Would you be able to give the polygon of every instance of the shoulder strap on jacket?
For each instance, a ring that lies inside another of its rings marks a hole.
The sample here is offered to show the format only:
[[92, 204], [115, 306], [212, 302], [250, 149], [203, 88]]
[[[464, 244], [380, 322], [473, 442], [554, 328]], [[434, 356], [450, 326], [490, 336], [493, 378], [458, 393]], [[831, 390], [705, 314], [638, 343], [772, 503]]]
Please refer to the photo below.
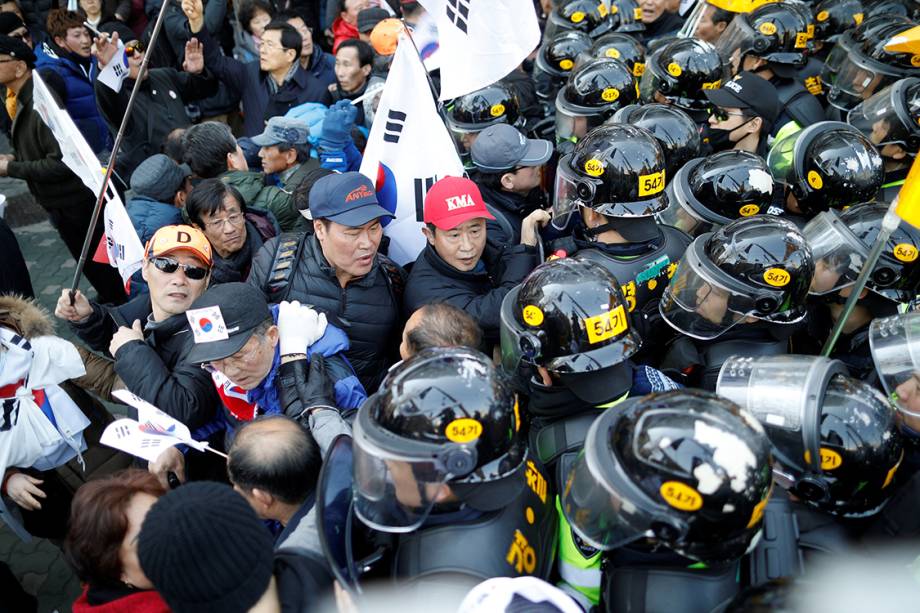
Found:
[[292, 277], [306, 242], [307, 232], [285, 232], [280, 235], [266, 282], [263, 291], [267, 296], [270, 303], [277, 303], [286, 299], [290, 291]]

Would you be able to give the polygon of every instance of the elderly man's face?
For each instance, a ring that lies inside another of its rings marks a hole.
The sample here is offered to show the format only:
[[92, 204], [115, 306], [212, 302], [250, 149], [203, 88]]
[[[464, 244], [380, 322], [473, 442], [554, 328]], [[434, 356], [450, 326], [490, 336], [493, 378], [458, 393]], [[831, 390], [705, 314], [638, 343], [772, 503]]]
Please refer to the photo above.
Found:
[[253, 334], [242, 348], [234, 354], [226, 358], [210, 362], [210, 366], [216, 369], [228, 378], [236, 385], [245, 390], [251, 390], [257, 387], [263, 381], [270, 371], [273, 363], [275, 350], [279, 340], [279, 334], [277, 326], [272, 325], [264, 335]]
[[241, 249], [245, 245], [247, 238], [246, 220], [239, 202], [228, 193], [224, 199], [223, 206], [212, 214], [204, 212], [201, 213], [201, 220], [203, 224], [202, 230], [216, 253], [223, 258], [227, 258]]
[[296, 150], [292, 148], [287, 148], [283, 149], [276, 145], [262, 147], [258, 154], [261, 160], [263, 172], [266, 174], [280, 173], [288, 169], [296, 164], [297, 158]]
[[668, 4], [667, 0], [641, 0], [640, 5], [643, 12], [641, 21], [646, 24], [654, 22], [663, 14], [666, 9]]

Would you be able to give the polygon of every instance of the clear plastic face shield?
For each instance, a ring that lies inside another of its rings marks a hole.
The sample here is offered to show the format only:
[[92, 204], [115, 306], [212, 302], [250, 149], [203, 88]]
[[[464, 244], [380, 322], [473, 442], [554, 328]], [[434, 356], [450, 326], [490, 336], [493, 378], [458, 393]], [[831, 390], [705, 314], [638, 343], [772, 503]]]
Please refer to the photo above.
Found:
[[659, 303], [659, 311], [664, 319], [674, 328], [691, 337], [703, 340], [714, 339], [749, 318], [759, 319], [757, 304], [764, 296], [751, 296], [749, 288], [734, 280], [703, 260], [702, 253], [704, 236], [695, 239], [687, 249], [678, 266]]
[[693, 38], [701, 20], [706, 11], [708, 3], [704, 0], [698, 0], [690, 12], [685, 18], [684, 23], [678, 32], [677, 36], [681, 38]]
[[[554, 192], [555, 197], [552, 209], [552, 225], [561, 230], [567, 228], [571, 220], [571, 215], [578, 212], [579, 207], [590, 201], [593, 195], [593, 191], [590, 187], [593, 182], [599, 184], [599, 180], [577, 175], [571, 168], [572, 155], [570, 154], [561, 158], [557, 167]], [[560, 112], [557, 111], [557, 119]]]
[[[906, 87], [907, 91], [902, 93], [903, 84], [896, 83], [881, 90], [849, 111], [847, 117], [847, 122], [867, 136], [872, 143], [878, 147], [893, 144], [899, 145], [907, 151], [910, 147], [907, 140], [917, 131], [920, 114], [920, 87]], [[906, 108], [899, 109], [902, 103], [897, 97], [906, 96]], [[905, 122], [914, 127], [913, 132], [907, 129]], [[903, 118], [900, 113], [906, 114]]]
[[875, 62], [864, 61], [855, 54], [849, 54], [833, 76], [832, 86], [828, 93], [828, 101], [834, 106], [843, 110], [849, 109], [866, 100], [895, 78], [887, 74], [881, 70], [881, 66]]
[[854, 284], [868, 256], [868, 249], [846, 226], [837, 216], [834, 211], [825, 211], [818, 214], [805, 225], [803, 234], [812, 250], [815, 263], [815, 274], [808, 292], [813, 295], [822, 295], [837, 291]]
[[730, 67], [732, 74], [736, 74], [741, 68], [741, 49], [748, 47], [755, 36], [755, 32], [748, 23], [744, 15], [738, 14], [733, 19], [719, 37], [713, 44], [724, 62]]
[[795, 161], [795, 148], [804, 130], [798, 130], [775, 141], [769, 150], [766, 161], [775, 182], [784, 184], [788, 187], [794, 183]]
[[869, 337], [871, 352], [877, 372], [890, 401], [902, 414], [920, 420], [920, 312], [911, 312], [886, 318], [876, 319], [870, 324]]
[[610, 430], [616, 418], [614, 411], [607, 411], [594, 421], [587, 434], [585, 444], [567, 478], [561, 498], [563, 512], [577, 534], [593, 547], [602, 550], [610, 550], [646, 537], [652, 537], [651, 521], [656, 515], [655, 510], [641, 508], [631, 501], [642, 500], [645, 496], [631, 481], [617, 461], [611, 461], [609, 456], [615, 453], [610, 447]]
[[[570, 112], [557, 103], [555, 114], [556, 138], [557, 143], [569, 141], [575, 143], [585, 137], [590, 130], [603, 124], [604, 118], [603, 114], [580, 114]], [[562, 96], [561, 90], [556, 96]]]
[[445, 491], [444, 485], [457, 475], [451, 473], [446, 455], [452, 451], [442, 446], [399, 439], [399, 444], [411, 452], [397, 453], [389, 451], [380, 444], [388, 435], [373, 424], [368, 409], [362, 408], [358, 413], [353, 429], [354, 447], [354, 492], [355, 512], [363, 523], [379, 531], [399, 533], [411, 532], [421, 526]]
[[659, 224], [671, 226], [681, 230], [687, 234], [694, 237], [706, 232], [713, 231], [717, 224], [707, 220], [698, 214], [686, 203], [688, 198], [692, 197], [681, 180], [683, 169], [678, 172], [676, 177], [666, 187], [668, 194], [668, 207], [655, 215]]
[[778, 461], [774, 468], [774, 475], [777, 482], [786, 489], [792, 487], [798, 475], [821, 473], [821, 462], [819, 445], [821, 408], [825, 391], [832, 377], [837, 374], [846, 374], [845, 367], [838, 361], [816, 356], [785, 355], [756, 358], [733, 356], [722, 365], [717, 382], [716, 393], [734, 402], [755, 416], [766, 430]]

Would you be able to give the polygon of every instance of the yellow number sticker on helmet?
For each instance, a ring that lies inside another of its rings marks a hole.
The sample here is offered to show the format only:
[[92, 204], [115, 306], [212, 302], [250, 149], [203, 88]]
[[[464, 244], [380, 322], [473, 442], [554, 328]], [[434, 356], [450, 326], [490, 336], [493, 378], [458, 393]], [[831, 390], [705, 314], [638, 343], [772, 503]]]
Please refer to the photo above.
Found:
[[760, 33], [769, 36], [771, 36], [775, 34], [777, 30], [776, 26], [770, 22], [765, 22], [760, 25], [758, 29]]
[[838, 468], [842, 465], [842, 459], [839, 453], [831, 449], [820, 447], [820, 465], [822, 470], [832, 471]]
[[534, 305], [526, 305], [522, 312], [522, 317], [525, 323], [532, 326], [540, 326], [544, 320], [544, 314], [540, 308]]
[[659, 490], [660, 494], [666, 503], [674, 508], [684, 511], [693, 512], [698, 510], [703, 506], [703, 501], [702, 497], [698, 491], [690, 486], [678, 481], [667, 481], [661, 485]]
[[784, 287], [790, 282], [791, 278], [790, 273], [783, 269], [779, 268], [769, 268], [763, 275], [764, 281], [768, 284], [774, 287]]
[[760, 212], [760, 207], [755, 204], [747, 204], [739, 207], [739, 214], [743, 217], [749, 217], [755, 215]]
[[918, 251], [917, 247], [909, 243], [898, 243], [893, 250], [893, 254], [898, 261], [908, 263], [912, 262], [918, 258]]
[[796, 38], [794, 47], [797, 49], [804, 49], [807, 47], [807, 43], [810, 38], [807, 32], [801, 32], [796, 34]]
[[451, 441], [457, 443], [467, 443], [477, 440], [483, 432], [483, 428], [482, 424], [474, 419], [468, 418], [461, 418], [452, 421], [448, 424], [444, 435]]
[[912, 56], [910, 61], [912, 66], [916, 67], [920, 67], [920, 54], [916, 54]]
[[643, 16], [643, 12], [641, 8], [634, 8], [633, 11], [633, 15], [635, 20], [637, 21], [641, 20]]
[[605, 51], [605, 56], [610, 58], [617, 59], [621, 58], [621, 54], [619, 50], [613, 47], [611, 47]]
[[640, 176], [638, 194], [640, 196], [648, 196], [656, 194], [662, 191], [665, 186], [665, 171], [662, 170], [658, 172]]
[[645, 64], [641, 62], [636, 62], [633, 66], [633, 75], [636, 77], [641, 77], [644, 73], [645, 68]]
[[855, 23], [857, 26], [861, 25], [864, 17], [864, 14], [860, 12], [861, 13], [857, 13], [853, 14], [853, 18]]
[[498, 103], [491, 106], [490, 111], [491, 116], [495, 117], [499, 117], [505, 113], [505, 107], [502, 103]]
[[595, 316], [584, 319], [583, 321], [588, 338], [589, 344], [595, 344], [620, 335], [628, 329], [627, 315], [622, 304], [613, 309]]
[[671, 76], [678, 77], [682, 74], [682, 70], [680, 66], [675, 62], [671, 62], [667, 67], [667, 71]]
[[601, 17], [607, 17], [607, 16], [609, 12], [607, 7], [605, 3], [604, 4], [603, 2], [599, 4], [597, 9]]
[[597, 177], [603, 174], [605, 170], [604, 165], [602, 161], [595, 158], [592, 158], [585, 162], [584, 169], [587, 174], [593, 177]]
[[563, 59], [559, 62], [559, 65], [562, 70], [568, 71], [572, 69], [574, 65], [573, 60], [567, 58]]
[[830, 16], [828, 11], [827, 10], [823, 10], [818, 12], [816, 16], [816, 20], [819, 22], [823, 22], [827, 20]]
[[619, 97], [620, 93], [617, 89], [609, 87], [602, 90], [601, 96], [603, 100], [608, 102], [612, 102], [616, 101]]
[[816, 170], [810, 170], [807, 174], [807, 182], [813, 189], [817, 190], [821, 190], [823, 187], [823, 181], [821, 177]]
[[586, 15], [583, 11], [576, 11], [571, 14], [570, 20], [574, 23], [579, 23], [585, 19]]

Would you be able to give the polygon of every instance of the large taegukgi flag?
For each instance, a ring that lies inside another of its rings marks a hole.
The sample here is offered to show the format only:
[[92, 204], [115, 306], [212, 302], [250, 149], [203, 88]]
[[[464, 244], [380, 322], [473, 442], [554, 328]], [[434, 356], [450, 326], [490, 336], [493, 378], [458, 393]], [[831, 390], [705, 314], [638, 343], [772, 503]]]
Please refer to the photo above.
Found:
[[[33, 102], [35, 110], [52, 132], [61, 150], [63, 163], [80, 178], [97, 198], [101, 190], [105, 174], [97, 158], [67, 112], [60, 108], [38, 72], [34, 71], [32, 76], [33, 82]], [[109, 263], [118, 269], [123, 282], [127, 284], [132, 274], [143, 266], [144, 248], [117, 193], [110, 182], [107, 189], [104, 216], [106, 249]]]
[[463, 176], [463, 167], [451, 138], [438, 112], [428, 84], [425, 67], [410, 40], [401, 38], [379, 104], [359, 171], [375, 182], [380, 203], [397, 217], [386, 222], [385, 232], [390, 238], [389, 256], [400, 265], [414, 260], [424, 247], [425, 239], [421, 231], [424, 198], [429, 188], [443, 176]]
[[441, 72], [441, 100], [449, 100], [485, 87], [505, 77], [513, 70], [539, 45], [541, 36], [533, 0], [419, 0], [426, 10], [435, 17], [439, 36], [439, 65]]

